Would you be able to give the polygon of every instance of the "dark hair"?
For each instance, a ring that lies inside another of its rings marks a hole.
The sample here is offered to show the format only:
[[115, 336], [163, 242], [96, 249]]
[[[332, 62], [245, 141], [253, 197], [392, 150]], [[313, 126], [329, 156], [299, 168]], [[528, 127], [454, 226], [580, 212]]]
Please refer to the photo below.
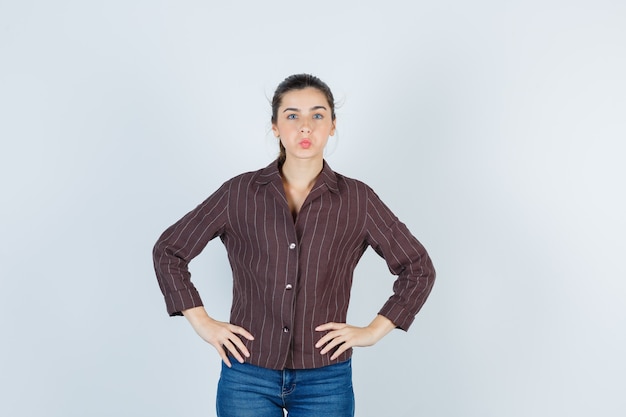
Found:
[[[272, 124], [276, 124], [278, 110], [282, 102], [284, 95], [295, 90], [301, 90], [307, 88], [314, 88], [324, 94], [330, 107], [332, 120], [336, 119], [334, 98], [332, 92], [326, 83], [325, 83], [317, 77], [309, 74], [295, 74], [286, 78], [279, 84], [274, 93], [271, 104], [272, 108], [272, 113], [271, 120]], [[278, 159], [280, 164], [284, 163], [286, 156], [286, 152], [284, 147], [279, 140], [280, 153]]]

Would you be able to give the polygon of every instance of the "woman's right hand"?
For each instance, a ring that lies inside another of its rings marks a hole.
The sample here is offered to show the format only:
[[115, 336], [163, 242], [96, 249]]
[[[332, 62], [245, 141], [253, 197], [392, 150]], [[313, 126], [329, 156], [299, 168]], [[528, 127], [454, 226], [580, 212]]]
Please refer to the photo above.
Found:
[[254, 338], [248, 331], [241, 327], [228, 323], [215, 320], [208, 316], [204, 307], [195, 307], [182, 312], [199, 336], [214, 347], [224, 362], [228, 367], [232, 366], [228, 357], [228, 353], [241, 363], [245, 362], [242, 354], [246, 357], [251, 357], [249, 352], [238, 335], [242, 336], [249, 340], [254, 340]]

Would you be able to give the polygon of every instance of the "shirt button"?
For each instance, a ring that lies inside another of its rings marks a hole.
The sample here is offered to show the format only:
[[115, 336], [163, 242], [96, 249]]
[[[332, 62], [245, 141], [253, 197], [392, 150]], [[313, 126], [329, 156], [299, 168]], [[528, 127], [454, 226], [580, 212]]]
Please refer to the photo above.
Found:
[[287, 284], [285, 288], [287, 290], [291, 290], [293, 288], [292, 284]]
[[289, 246], [289, 248], [293, 250], [294, 249], [296, 248], [296, 244], [295, 243], [291, 243]]
[[284, 333], [288, 333], [289, 332], [289, 328], [285, 327], [284, 326], [283, 331]]

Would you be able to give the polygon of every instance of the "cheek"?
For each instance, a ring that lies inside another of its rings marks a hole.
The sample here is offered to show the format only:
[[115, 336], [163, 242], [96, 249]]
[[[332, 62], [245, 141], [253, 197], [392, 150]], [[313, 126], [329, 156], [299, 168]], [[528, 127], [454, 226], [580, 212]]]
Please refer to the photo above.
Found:
[[335, 126], [334, 123], [329, 125], [328, 124], [324, 126], [324, 131], [325, 129], [328, 133], [329, 131], [329, 135], [333, 135], [335, 130]]

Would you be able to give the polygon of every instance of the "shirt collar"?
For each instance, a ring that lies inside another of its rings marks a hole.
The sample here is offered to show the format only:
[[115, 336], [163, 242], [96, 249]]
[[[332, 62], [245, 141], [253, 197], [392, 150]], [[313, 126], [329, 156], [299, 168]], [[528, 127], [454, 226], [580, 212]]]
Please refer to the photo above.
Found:
[[[261, 170], [256, 182], [258, 185], [266, 185], [270, 183], [275, 183], [278, 185], [282, 186], [282, 180], [279, 168], [278, 160], [276, 160]], [[337, 174], [333, 171], [324, 159], [322, 170], [319, 175], [313, 188], [317, 188], [320, 184], [325, 184], [330, 191], [335, 193], [339, 193]]]

